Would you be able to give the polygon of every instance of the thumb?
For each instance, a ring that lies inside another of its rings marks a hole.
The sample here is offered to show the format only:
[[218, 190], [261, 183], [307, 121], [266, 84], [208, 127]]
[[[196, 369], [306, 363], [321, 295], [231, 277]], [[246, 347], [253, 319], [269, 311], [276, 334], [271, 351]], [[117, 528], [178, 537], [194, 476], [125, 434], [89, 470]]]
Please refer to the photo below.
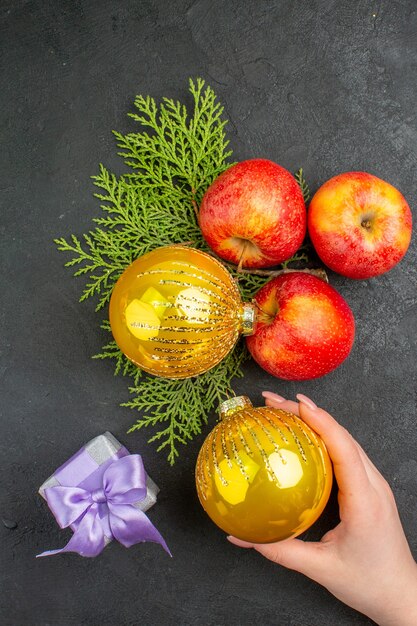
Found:
[[256, 544], [247, 542], [228, 535], [227, 539], [236, 546], [247, 548], [252, 548], [270, 560], [289, 569], [297, 571], [320, 583], [328, 565], [326, 551], [326, 545], [320, 542], [305, 542], [299, 539], [290, 539], [270, 544]]

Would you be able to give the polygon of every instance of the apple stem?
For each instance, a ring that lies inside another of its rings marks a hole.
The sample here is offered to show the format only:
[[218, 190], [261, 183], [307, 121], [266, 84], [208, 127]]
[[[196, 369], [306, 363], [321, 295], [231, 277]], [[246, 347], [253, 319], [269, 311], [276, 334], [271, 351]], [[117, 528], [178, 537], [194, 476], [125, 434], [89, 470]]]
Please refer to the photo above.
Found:
[[[246, 274], [259, 275], [259, 276], [272, 277], [295, 272], [307, 273], [315, 276], [323, 280], [327, 283], [329, 283], [328, 275], [324, 268], [305, 268], [301, 269], [289, 268], [284, 268], [277, 270], [247, 269], [249, 268], [242, 268], [244, 248], [243, 250], [240, 259], [239, 265], [237, 267], [237, 271], [242, 275]], [[212, 250], [207, 250], [206, 252], [221, 262], [225, 266], [235, 270], [236, 266], [233, 264], [226, 261], [220, 257]]]
[[274, 316], [269, 313], [261, 307], [257, 301], [255, 301], [255, 304], [260, 313], [258, 313], [258, 320], [269, 325], [270, 324], [271, 324], [274, 318]]
[[243, 270], [243, 265], [245, 253], [249, 242], [245, 241], [243, 244], [241, 253], [238, 266], [237, 267], [237, 272], [240, 273], [246, 272], [246, 270]]
[[298, 272], [311, 274], [323, 280], [329, 284], [329, 280], [326, 271], [322, 268], [312, 268], [298, 269], [285, 268], [278, 270], [269, 270], [249, 269], [245, 269], [241, 270], [241, 274], [251, 274], [268, 277], [273, 277], [285, 274], [290, 273]]

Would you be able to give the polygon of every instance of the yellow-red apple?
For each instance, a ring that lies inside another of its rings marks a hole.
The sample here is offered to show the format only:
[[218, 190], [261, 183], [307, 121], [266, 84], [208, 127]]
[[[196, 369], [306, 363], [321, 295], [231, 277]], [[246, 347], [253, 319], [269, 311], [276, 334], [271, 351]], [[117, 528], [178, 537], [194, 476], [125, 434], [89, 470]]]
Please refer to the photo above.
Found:
[[231, 167], [219, 176], [206, 191], [202, 201], [199, 213], [199, 225], [208, 244], [219, 256], [228, 261], [237, 264], [241, 263], [245, 267], [256, 268], [276, 265], [291, 257], [301, 245], [306, 233], [306, 209], [302, 193], [295, 179], [286, 169], [271, 161], [264, 159], [254, 159], [241, 162]]
[[365, 279], [385, 273], [397, 264], [405, 254], [410, 244], [412, 227], [412, 218], [410, 209], [404, 197], [395, 187], [373, 175], [363, 172], [348, 172], [336, 176], [325, 183], [314, 196], [310, 204], [308, 214], [308, 228], [311, 241], [323, 263], [336, 272], [347, 277], [357, 279]]
[[274, 376], [289, 380], [303, 380], [316, 378], [325, 375], [340, 365], [350, 353], [354, 341], [355, 325], [352, 311], [342, 296], [332, 287], [323, 280], [307, 273], [293, 272], [276, 277], [262, 287], [256, 295], [255, 300], [259, 313], [259, 318], [254, 335], [246, 337], [248, 348], [252, 356], [262, 368]]

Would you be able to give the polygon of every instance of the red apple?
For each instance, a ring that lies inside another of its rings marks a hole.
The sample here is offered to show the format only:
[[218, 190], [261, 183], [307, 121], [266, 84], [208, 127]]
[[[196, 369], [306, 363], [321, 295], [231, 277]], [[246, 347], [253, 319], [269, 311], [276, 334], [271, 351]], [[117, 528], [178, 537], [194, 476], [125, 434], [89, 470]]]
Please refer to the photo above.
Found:
[[219, 176], [206, 191], [202, 201], [199, 213], [199, 225], [208, 244], [219, 256], [230, 262], [253, 268], [272, 266], [278, 264], [291, 257], [301, 245], [306, 233], [306, 210], [302, 193], [294, 177], [282, 167], [266, 159], [254, 159], [241, 162], [231, 167]]
[[262, 368], [274, 376], [289, 380], [303, 380], [315, 378], [325, 375], [340, 365], [350, 353], [354, 341], [355, 325], [353, 314], [347, 303], [337, 291], [323, 280], [307, 273], [293, 272], [276, 277], [262, 287], [254, 298], [259, 311], [259, 319], [255, 334], [246, 338], [248, 348], [252, 356]]
[[336, 176], [325, 183], [317, 192], [311, 201], [308, 213], [308, 228], [311, 240], [321, 260], [332, 270], [347, 277], [357, 279], [365, 279], [385, 273], [397, 264], [406, 253], [411, 240], [412, 218], [410, 209], [405, 199], [399, 191], [388, 183], [370, 174], [362, 172], [348, 172]]

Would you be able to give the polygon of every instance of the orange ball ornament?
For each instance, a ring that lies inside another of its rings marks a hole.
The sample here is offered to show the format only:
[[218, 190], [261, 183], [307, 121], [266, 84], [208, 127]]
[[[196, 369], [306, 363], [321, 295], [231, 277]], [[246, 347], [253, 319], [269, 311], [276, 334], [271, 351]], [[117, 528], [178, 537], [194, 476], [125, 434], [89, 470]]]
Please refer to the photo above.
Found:
[[328, 500], [332, 484], [332, 465], [324, 443], [317, 434], [296, 415], [279, 409], [266, 407], [254, 408], [247, 397], [241, 396], [225, 401], [220, 408], [221, 420], [205, 440], [198, 456], [196, 467], [196, 483], [199, 500], [208, 515], [222, 530], [243, 540], [256, 543], [270, 543], [298, 536], [313, 524], [321, 514]]
[[110, 325], [115, 340], [123, 353], [134, 363], [146, 372], [162, 377], [182, 379], [199, 375], [218, 364], [233, 348], [240, 334], [249, 334], [253, 332], [255, 311], [254, 305], [243, 303], [235, 281], [223, 265], [208, 254], [192, 248], [174, 245], [156, 249], [137, 259], [123, 273], [115, 285], [110, 302]]

